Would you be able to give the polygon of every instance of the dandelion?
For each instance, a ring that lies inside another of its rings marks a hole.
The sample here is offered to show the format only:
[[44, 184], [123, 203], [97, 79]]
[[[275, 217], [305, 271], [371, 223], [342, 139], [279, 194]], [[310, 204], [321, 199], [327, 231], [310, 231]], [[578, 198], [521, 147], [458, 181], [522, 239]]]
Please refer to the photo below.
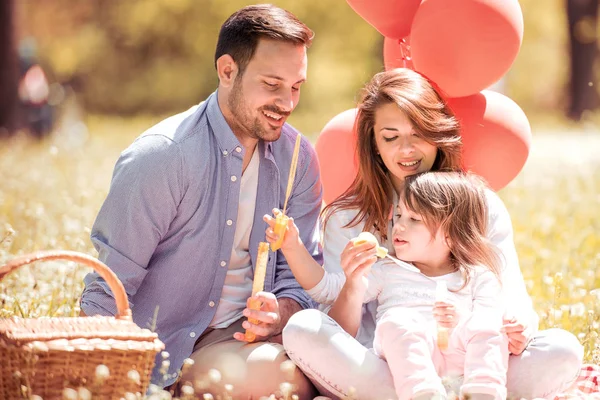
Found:
[[127, 374], [127, 378], [131, 381], [138, 385], [141, 385], [141, 380], [140, 373], [136, 370], [130, 370]]
[[585, 315], [586, 311], [585, 305], [582, 303], [577, 303], [570, 306], [570, 315], [576, 317], [582, 317]]
[[110, 376], [110, 372], [108, 367], [105, 365], [101, 364], [96, 367], [95, 374], [96, 379], [101, 382], [105, 380]]
[[76, 390], [69, 388], [65, 388], [63, 391], [63, 399], [66, 400], [78, 400], [78, 394]]
[[222, 377], [220, 371], [216, 369], [210, 369], [208, 372], [208, 378], [210, 382], [214, 384], [218, 384], [221, 380]]
[[183, 362], [181, 373], [184, 374], [195, 364], [194, 360], [190, 358], [186, 358]]
[[284, 382], [280, 384], [279, 388], [284, 398], [285, 399], [289, 399], [294, 389], [292, 384], [287, 382]]
[[183, 385], [181, 389], [181, 392], [183, 396], [193, 396], [195, 392], [193, 387], [189, 385]]
[[167, 372], [170, 366], [170, 361], [168, 360], [163, 360], [161, 364], [161, 367], [159, 372], [163, 375], [165, 375]]
[[79, 400], [91, 400], [92, 398], [92, 393], [87, 388], [83, 387], [79, 387], [77, 391], [78, 397]]

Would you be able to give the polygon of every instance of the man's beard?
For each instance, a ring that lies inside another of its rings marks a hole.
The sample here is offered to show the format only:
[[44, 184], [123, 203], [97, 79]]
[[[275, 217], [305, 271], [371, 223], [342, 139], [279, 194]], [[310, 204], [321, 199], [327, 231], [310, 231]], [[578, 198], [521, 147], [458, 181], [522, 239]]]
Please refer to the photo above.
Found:
[[[242, 132], [254, 139], [259, 139], [267, 141], [274, 141], [280, 138], [281, 129], [274, 130], [272, 129], [265, 129], [258, 117], [252, 118], [251, 113], [245, 102], [241, 81], [241, 77], [237, 75], [228, 100], [228, 106], [234, 118], [233, 124], [235, 124], [234, 129]], [[273, 105], [264, 106], [257, 112], [262, 113], [262, 110], [274, 112], [285, 117], [290, 113], [280, 111], [279, 108]]]

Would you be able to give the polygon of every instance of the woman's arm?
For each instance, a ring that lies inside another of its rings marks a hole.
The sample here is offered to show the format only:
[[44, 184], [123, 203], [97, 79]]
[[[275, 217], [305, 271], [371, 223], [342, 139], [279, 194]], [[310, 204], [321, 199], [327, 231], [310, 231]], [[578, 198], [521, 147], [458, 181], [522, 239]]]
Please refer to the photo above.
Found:
[[486, 193], [487, 197], [489, 218], [488, 222], [488, 239], [499, 249], [502, 268], [501, 280], [506, 304], [506, 316], [513, 318], [517, 325], [522, 325], [526, 334], [530, 337], [538, 330], [539, 318], [533, 307], [532, 301], [527, 291], [520, 267], [518, 258], [513, 239], [513, 229], [509, 213], [502, 201], [496, 194], [489, 189]]

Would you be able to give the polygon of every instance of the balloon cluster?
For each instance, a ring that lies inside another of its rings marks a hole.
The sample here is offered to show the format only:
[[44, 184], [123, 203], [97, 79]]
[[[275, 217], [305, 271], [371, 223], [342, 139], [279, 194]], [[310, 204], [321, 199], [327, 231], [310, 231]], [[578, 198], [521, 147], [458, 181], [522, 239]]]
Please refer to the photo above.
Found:
[[[485, 178], [494, 190], [499, 190], [512, 181], [526, 163], [531, 142], [531, 130], [527, 117], [516, 103], [502, 94], [486, 90], [507, 72], [518, 54], [523, 38], [523, 16], [518, 0], [346, 0], [353, 9], [384, 36], [384, 64], [386, 70], [402, 67], [416, 70], [429, 78], [440, 88], [460, 122], [463, 142], [463, 162], [465, 168]], [[322, 170], [325, 203], [329, 203], [348, 188], [356, 175], [357, 167], [355, 158], [356, 136], [354, 129], [356, 108], [337, 115], [323, 129], [317, 141], [316, 148]]]

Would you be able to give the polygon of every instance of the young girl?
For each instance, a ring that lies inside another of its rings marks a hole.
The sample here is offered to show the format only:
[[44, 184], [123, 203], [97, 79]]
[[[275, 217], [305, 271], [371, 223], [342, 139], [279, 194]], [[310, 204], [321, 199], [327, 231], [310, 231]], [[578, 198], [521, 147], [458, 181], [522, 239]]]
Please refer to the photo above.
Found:
[[[487, 209], [484, 185], [471, 175], [455, 172], [427, 172], [407, 177], [400, 199], [392, 232], [395, 255], [405, 262], [388, 258], [376, 263], [376, 246], [371, 243], [355, 245], [351, 241], [341, 255], [345, 275], [328, 273], [317, 264], [302, 245], [293, 221], [289, 223], [282, 250], [297, 280], [318, 303], [332, 304], [345, 284], [361, 294], [364, 303], [378, 299], [374, 348], [375, 354], [388, 361], [398, 399], [443, 398], [447, 396], [441, 377], [464, 375], [460, 393], [474, 399], [506, 399], [506, 372], [508, 360], [508, 347], [505, 336], [501, 331], [503, 307], [501, 296], [499, 259], [485, 238], [487, 223]], [[449, 290], [445, 303], [456, 304], [460, 321], [453, 321], [447, 348], [436, 342], [437, 331], [447, 325], [438, 311], [445, 307], [436, 303], [436, 289], [443, 281]], [[264, 216], [270, 226], [267, 230], [267, 240], [271, 242], [277, 239], [273, 232], [273, 218]]]

